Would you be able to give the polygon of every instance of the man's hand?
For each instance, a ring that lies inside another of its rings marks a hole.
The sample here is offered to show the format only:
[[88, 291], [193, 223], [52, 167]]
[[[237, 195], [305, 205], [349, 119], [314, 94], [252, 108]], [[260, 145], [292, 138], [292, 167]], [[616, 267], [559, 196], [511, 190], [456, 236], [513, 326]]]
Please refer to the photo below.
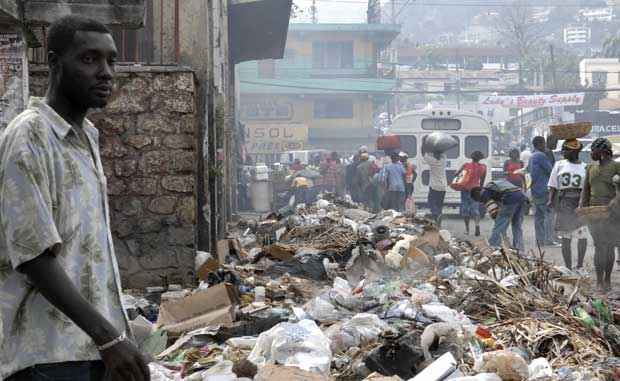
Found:
[[547, 203], [547, 207], [553, 209], [554, 205], [554, 204], [553, 200], [549, 200]]
[[100, 352], [103, 361], [105, 365], [107, 375], [111, 381], [150, 381], [150, 371], [143, 356], [131, 341], [125, 340], [107, 349]]

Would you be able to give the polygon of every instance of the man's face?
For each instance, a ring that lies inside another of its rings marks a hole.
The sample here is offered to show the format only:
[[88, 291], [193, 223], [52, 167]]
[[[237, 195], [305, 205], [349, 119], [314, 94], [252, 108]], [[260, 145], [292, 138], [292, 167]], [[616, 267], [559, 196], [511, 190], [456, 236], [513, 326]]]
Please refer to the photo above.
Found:
[[117, 52], [113, 38], [110, 34], [95, 32], [77, 31], [74, 37], [73, 43], [58, 60], [60, 73], [59, 87], [61, 92], [74, 105], [85, 109], [106, 107], [112, 91], [112, 82]]

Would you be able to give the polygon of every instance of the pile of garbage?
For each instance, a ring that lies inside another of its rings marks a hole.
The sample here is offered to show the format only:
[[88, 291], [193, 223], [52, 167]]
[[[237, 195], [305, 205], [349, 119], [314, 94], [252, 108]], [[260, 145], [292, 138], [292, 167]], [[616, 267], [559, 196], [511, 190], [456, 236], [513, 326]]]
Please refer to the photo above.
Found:
[[151, 355], [152, 380], [198, 380], [217, 381], [250, 380], [374, 380], [455, 381], [585, 380], [620, 380], [620, 306], [615, 298], [595, 298], [588, 277], [548, 263], [542, 254], [523, 256], [507, 248], [493, 249], [483, 240], [462, 242], [425, 219], [389, 211], [372, 214], [344, 200], [323, 200], [259, 220], [240, 220], [229, 239], [219, 242], [217, 256], [198, 252], [196, 265], [202, 282], [196, 289], [183, 289], [179, 286], [159, 287], [131, 291], [124, 303], [133, 321], [135, 336], [143, 351]]

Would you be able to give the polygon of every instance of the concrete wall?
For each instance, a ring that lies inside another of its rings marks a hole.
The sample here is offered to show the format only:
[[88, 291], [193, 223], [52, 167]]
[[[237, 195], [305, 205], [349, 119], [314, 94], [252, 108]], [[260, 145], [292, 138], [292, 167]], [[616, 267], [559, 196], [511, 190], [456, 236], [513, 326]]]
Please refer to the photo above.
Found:
[[[195, 218], [196, 134], [195, 77], [191, 71], [172, 67], [132, 67], [118, 70], [113, 99], [106, 109], [92, 113], [89, 117], [100, 131], [101, 137], [100, 148], [110, 196], [111, 224], [124, 287], [135, 288], [172, 282], [188, 282], [193, 280]], [[32, 70], [31, 75], [31, 95], [43, 95], [46, 86], [47, 74], [46, 70]]]

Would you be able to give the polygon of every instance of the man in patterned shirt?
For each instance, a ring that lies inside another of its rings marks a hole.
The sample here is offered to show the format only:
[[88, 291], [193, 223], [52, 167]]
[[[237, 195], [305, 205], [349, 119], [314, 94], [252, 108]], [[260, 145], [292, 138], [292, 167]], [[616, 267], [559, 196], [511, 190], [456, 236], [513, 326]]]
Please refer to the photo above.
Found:
[[45, 99], [32, 98], [27, 109], [13, 120], [0, 136], [0, 316], [3, 323], [0, 335], [0, 379], [15, 380], [99, 380], [103, 379], [141, 381], [150, 379], [148, 367], [138, 349], [125, 337], [129, 326], [120, 301], [120, 279], [112, 242], [105, 179], [98, 149], [98, 132], [85, 117], [88, 109], [105, 107], [111, 94], [116, 47], [109, 30], [97, 21], [69, 16], [56, 21], [50, 28], [48, 35], [49, 86]]

